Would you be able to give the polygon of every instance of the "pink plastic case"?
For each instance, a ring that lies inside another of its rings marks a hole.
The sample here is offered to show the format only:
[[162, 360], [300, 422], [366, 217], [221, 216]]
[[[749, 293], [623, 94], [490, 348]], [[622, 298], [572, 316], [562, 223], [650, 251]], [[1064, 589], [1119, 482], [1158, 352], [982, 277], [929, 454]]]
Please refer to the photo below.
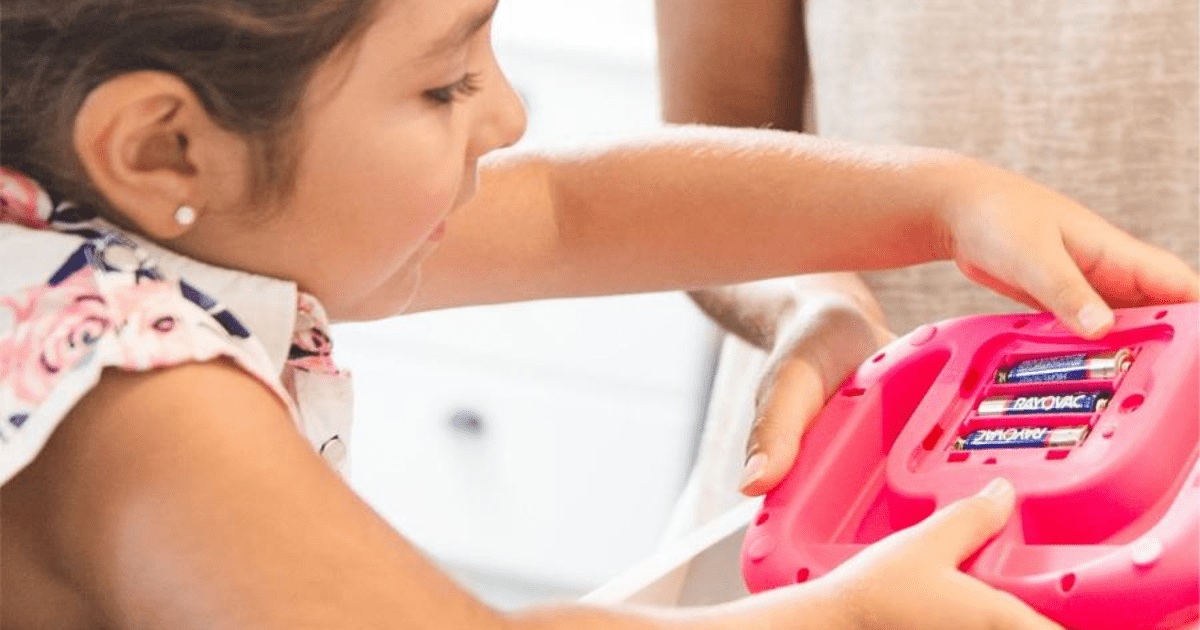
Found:
[[[963, 570], [1018, 597], [1057, 622], [1076, 630], [1170, 629], [1195, 621], [1200, 611], [1200, 471], [1197, 463], [1200, 404], [1198, 397], [1198, 304], [1118, 310], [1114, 331], [1096, 342], [1077, 338], [1048, 314], [967, 317], [921, 327], [867, 360], [836, 392], [808, 432], [796, 464], [783, 482], [768, 494], [745, 539], [741, 556], [747, 588], [755, 592], [820, 577], [871, 543], [924, 519], [939, 507], [976, 492], [998, 475], [1013, 481], [1018, 493], [1016, 512], [1000, 534], [962, 566]], [[1114, 377], [1079, 381], [997, 382], [997, 373], [1021, 362], [1065, 355], [1109, 353], [1129, 349], [1133, 363]], [[986, 439], [1050, 435], [1042, 429], [1062, 429], [1054, 434], [1076, 439], [1087, 426], [1086, 439], [1037, 447], [997, 448]], [[1044, 412], [1056, 402], [1045, 397], [1073, 396], [1085, 406], [1095, 393], [1112, 394], [1105, 408], [1084, 412]], [[1012, 409], [1013, 415], [977, 413], [984, 398], [989, 411]], [[975, 433], [984, 429], [1016, 429], [1007, 433]]]

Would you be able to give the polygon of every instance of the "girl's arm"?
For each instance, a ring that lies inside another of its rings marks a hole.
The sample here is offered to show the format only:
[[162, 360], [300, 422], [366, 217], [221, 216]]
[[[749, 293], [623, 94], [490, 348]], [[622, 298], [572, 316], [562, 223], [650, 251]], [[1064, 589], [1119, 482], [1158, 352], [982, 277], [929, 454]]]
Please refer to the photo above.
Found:
[[637, 141], [569, 154], [510, 153], [494, 158], [484, 170], [476, 199], [451, 217], [446, 239], [428, 261], [415, 309], [557, 296], [602, 294], [704, 286], [834, 267], [881, 267], [914, 263], [943, 254], [947, 238], [934, 212], [945, 205], [950, 187], [969, 162], [950, 153], [919, 149], [890, 149], [876, 153], [810, 136], [761, 130], [680, 127]]
[[[189, 365], [143, 374], [107, 371], [100, 384], [71, 413], [36, 460], [4, 489], [5, 562], [22, 561], [34, 591], [67, 593], [86, 602], [82, 627], [207, 629], [260, 628], [412, 628], [432, 617], [444, 620], [440, 627], [500, 628], [499, 618], [456, 588], [366, 507], [303, 441], [280, 402], [264, 387], [232, 366], [214, 363]], [[55, 612], [30, 610], [37, 598], [17, 596], [7, 583], [4, 627], [34, 627], [25, 622]], [[14, 549], [30, 550], [15, 559], [9, 556]]]
[[[778, 131], [685, 127], [670, 129], [643, 140], [560, 156], [510, 153], [490, 163], [483, 173], [477, 198], [451, 217], [446, 239], [428, 261], [413, 310], [539, 298], [701, 287], [822, 270], [883, 268], [953, 258], [966, 275], [1010, 297], [1055, 313], [1078, 333], [1093, 337], [1111, 327], [1112, 314], [1100, 297], [1115, 305], [1197, 300], [1196, 274], [1174, 256], [1133, 239], [1070, 199], [1008, 171], [946, 151], [903, 147], [868, 147]], [[381, 310], [362, 304], [364, 318]]]

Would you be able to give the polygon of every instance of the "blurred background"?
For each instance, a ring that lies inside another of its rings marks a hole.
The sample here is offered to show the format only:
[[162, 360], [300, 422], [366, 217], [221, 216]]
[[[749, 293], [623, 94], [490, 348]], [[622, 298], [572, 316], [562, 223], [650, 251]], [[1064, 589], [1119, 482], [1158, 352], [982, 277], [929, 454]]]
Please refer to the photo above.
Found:
[[[433, 312], [368, 324], [339, 325], [335, 331], [338, 362], [355, 373], [357, 418], [352, 439], [353, 485], [376, 510], [460, 582], [492, 605], [505, 609], [581, 595], [653, 552], [693, 459], [717, 348], [717, 332], [682, 293], [562, 300]], [[499, 61], [526, 102], [530, 126], [520, 145], [550, 147], [656, 128], [659, 121], [652, 1], [648, 0], [507, 0], [500, 3], [493, 30]]]

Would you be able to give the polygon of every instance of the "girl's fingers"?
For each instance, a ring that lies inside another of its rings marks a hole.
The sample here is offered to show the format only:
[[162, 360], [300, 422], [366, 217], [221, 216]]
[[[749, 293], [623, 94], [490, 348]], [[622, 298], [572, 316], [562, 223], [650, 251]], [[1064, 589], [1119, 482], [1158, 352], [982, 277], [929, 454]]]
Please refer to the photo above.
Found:
[[985, 599], [984, 609], [992, 621], [990, 627], [1002, 630], [1064, 630], [1063, 626], [1047, 618], [1016, 597], [1004, 591], [993, 589], [980, 599]]
[[1088, 212], [1068, 212], [1016, 228], [1002, 220], [990, 224], [969, 222], [959, 227], [963, 237], [957, 241], [963, 249], [955, 257], [965, 276], [999, 293], [1032, 307], [1052, 312], [1063, 324], [1082, 337], [1097, 338], [1110, 331], [1115, 319], [1110, 306], [1127, 307], [1195, 301], [1200, 300], [1200, 276], [1186, 263], [1165, 250], [1141, 241]]
[[1040, 261], [1035, 265], [1026, 265], [1009, 272], [1015, 275], [1009, 282], [1002, 281], [977, 266], [959, 263], [960, 270], [970, 279], [1000, 294], [1038, 310], [1048, 310], [1077, 334], [1086, 338], [1097, 338], [1107, 332], [1114, 322], [1114, 315], [1106, 303], [1097, 293], [1065, 250], [1060, 249], [1041, 256], [1031, 256], [1030, 261]]
[[996, 478], [977, 494], [957, 501], [943, 508], [910, 530], [910, 534], [915, 540], [911, 543], [923, 546], [933, 559], [956, 567], [969, 558], [1002, 529], [1011, 514], [1015, 501], [1015, 490], [1010, 482], [1002, 478]]
[[1086, 254], [1079, 254], [1079, 259], [1091, 284], [1112, 304], [1123, 306], [1134, 306], [1195, 301], [1200, 298], [1200, 279], [1190, 267], [1177, 257], [1165, 251], [1119, 232], [1116, 239], [1119, 246], [1109, 246], [1089, 258]]
[[988, 288], [997, 293], [1015, 301], [1023, 304], [1035, 310], [1041, 311], [1048, 310], [1026, 293], [1015, 288], [1011, 285], [1001, 281], [978, 267], [963, 264], [959, 264], [960, 271], [969, 279], [976, 283]]
[[1025, 277], [1016, 279], [1031, 297], [1051, 312], [1063, 323], [1081, 337], [1093, 339], [1104, 335], [1114, 325], [1115, 317], [1111, 309], [1091, 285], [1079, 267], [1061, 245], [1044, 248], [1040, 255], [1031, 256], [1029, 264], [1018, 267], [1018, 273]]
[[800, 447], [801, 437], [823, 405], [825, 398], [825, 387], [820, 370], [807, 360], [793, 357], [786, 359], [775, 368], [759, 408], [759, 414], [749, 435], [747, 459], [740, 486], [743, 493], [749, 496], [763, 494], [778, 484], [791, 468]]

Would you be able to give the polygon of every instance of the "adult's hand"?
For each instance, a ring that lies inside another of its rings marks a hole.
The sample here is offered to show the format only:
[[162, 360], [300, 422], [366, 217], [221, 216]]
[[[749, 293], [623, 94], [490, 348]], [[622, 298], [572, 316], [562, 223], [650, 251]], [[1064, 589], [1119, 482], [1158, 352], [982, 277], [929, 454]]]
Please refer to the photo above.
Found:
[[790, 312], [790, 317], [777, 325], [774, 346], [770, 351], [756, 397], [756, 415], [747, 443], [747, 460], [741, 484], [742, 492], [751, 496], [764, 493], [777, 485], [791, 468], [801, 445], [803, 435], [828, 398], [842, 381], [870, 355], [895, 337], [887, 328], [877, 309], [866, 309], [858, 302], [842, 294], [809, 292], [800, 298], [798, 308]]

